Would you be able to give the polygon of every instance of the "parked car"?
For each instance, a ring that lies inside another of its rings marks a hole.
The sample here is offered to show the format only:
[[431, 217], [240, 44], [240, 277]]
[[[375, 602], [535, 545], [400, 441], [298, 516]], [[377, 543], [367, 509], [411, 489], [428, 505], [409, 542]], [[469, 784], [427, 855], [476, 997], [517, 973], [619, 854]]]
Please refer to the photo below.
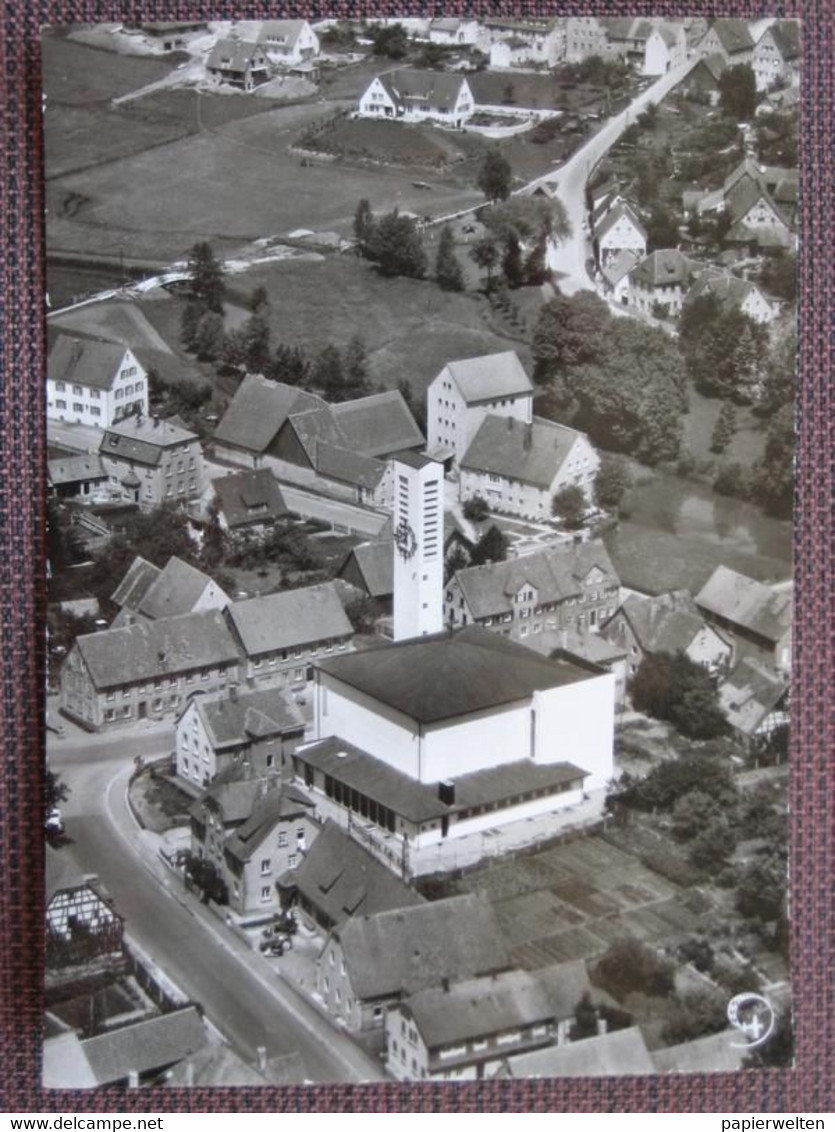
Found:
[[45, 822], [45, 829], [48, 833], [59, 834], [64, 833], [64, 827], [60, 809], [54, 807], [47, 814]]

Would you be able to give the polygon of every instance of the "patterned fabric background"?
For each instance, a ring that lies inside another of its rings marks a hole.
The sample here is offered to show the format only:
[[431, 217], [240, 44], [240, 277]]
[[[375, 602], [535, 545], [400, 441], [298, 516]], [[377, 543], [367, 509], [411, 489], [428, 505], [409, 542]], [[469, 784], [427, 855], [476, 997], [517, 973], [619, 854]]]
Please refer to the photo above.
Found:
[[43, 1092], [40, 1087], [40, 1043], [42, 1027], [42, 695], [44, 655], [38, 626], [45, 611], [43, 546], [44, 494], [44, 384], [42, 155], [39, 25], [77, 21], [341, 15], [580, 14], [601, 14], [594, 4], [390, 4], [274, 5], [152, 0], [5, 0], [0, 38], [0, 151], [2, 162], [2, 273], [0, 347], [0, 603], [2, 654], [0, 725], [4, 757], [0, 785], [0, 842], [4, 872], [0, 892], [0, 1111], [394, 1111], [704, 1111], [827, 1112], [835, 1108], [835, 900], [835, 808], [832, 617], [833, 439], [833, 155], [835, 151], [835, 27], [828, 3], [787, 4], [610, 3], [605, 14], [796, 16], [803, 18], [801, 377], [797, 505], [792, 807], [792, 961], [796, 1008], [796, 1069], [727, 1074], [449, 1085], [327, 1086], [278, 1089]]

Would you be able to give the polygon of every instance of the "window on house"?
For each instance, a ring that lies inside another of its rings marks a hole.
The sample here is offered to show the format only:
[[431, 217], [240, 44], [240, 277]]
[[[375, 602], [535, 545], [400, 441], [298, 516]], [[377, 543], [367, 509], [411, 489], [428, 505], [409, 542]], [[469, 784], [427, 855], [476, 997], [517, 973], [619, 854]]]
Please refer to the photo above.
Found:
[[261, 902], [269, 902], [271, 897], [271, 887], [267, 885], [261, 887], [261, 897], [260, 895]]
[[279, 831], [278, 836], [278, 847], [286, 847], [288, 842], [287, 835], [287, 831]]
[[72, 408], [74, 412], [83, 412], [84, 407], [83, 403], [79, 402], [74, 402]]
[[261, 860], [260, 870], [262, 875], [270, 874], [271, 868], [271, 858], [265, 858]]
[[288, 855], [288, 868], [292, 869], [296, 867], [297, 863], [297, 853], [292, 853]]
[[55, 382], [55, 388], [56, 392], [65, 392], [66, 387], [64, 382]]
[[56, 399], [55, 405], [57, 409], [65, 410], [67, 406], [66, 400]]

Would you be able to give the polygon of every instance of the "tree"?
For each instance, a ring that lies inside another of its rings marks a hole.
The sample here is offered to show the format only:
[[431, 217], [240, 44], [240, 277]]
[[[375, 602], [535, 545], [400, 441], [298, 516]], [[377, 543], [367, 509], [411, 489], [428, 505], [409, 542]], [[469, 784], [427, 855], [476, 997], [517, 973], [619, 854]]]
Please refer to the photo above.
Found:
[[500, 252], [499, 245], [494, 235], [486, 232], [472, 247], [470, 253], [471, 257], [478, 267], [486, 272], [485, 289], [488, 293], [493, 289], [493, 271], [499, 260]]
[[677, 219], [671, 211], [660, 204], [654, 204], [646, 224], [647, 238], [647, 247], [649, 252], [659, 249], [677, 247], [680, 239]]
[[569, 530], [577, 530], [582, 528], [587, 508], [587, 503], [585, 494], [579, 486], [571, 484], [563, 488], [552, 497], [552, 514], [562, 520], [564, 526]]
[[732, 402], [726, 400], [723, 404], [717, 419], [711, 437], [710, 451], [717, 455], [724, 452], [735, 435], [737, 424], [736, 411]]
[[484, 533], [474, 548], [471, 557], [471, 565], [475, 566], [484, 564], [488, 562], [498, 562], [506, 560], [509, 544], [508, 539], [497, 526], [491, 525]]
[[783, 251], [779, 256], [767, 258], [764, 262], [759, 274], [759, 282], [764, 289], [773, 296], [786, 302], [792, 302], [796, 301], [798, 267], [796, 253], [789, 251]]
[[368, 200], [363, 198], [358, 203], [354, 218], [353, 228], [357, 253], [366, 258], [371, 258], [371, 250], [373, 245], [376, 227], [376, 221]]
[[661, 652], [645, 655], [630, 685], [630, 694], [634, 708], [659, 719], [671, 722], [682, 734], [694, 739], [710, 739], [726, 733], [729, 725], [719, 704], [716, 682], [707, 670], [682, 653], [674, 654]]
[[195, 342], [200, 321], [206, 309], [200, 302], [189, 301], [183, 309], [181, 316], [180, 328], [181, 342], [187, 350], [195, 350]]
[[687, 991], [676, 997], [674, 1008], [671, 1012], [662, 1032], [664, 1041], [671, 1045], [675, 1045], [694, 1040], [705, 1035], [723, 1030], [727, 1024], [726, 1008], [727, 1004], [727, 995], [718, 988], [711, 986]]
[[511, 233], [523, 244], [549, 237], [557, 242], [566, 239], [571, 235], [571, 226], [562, 203], [558, 198], [548, 199], [542, 196], [519, 195], [482, 209], [480, 214], [483, 224], [503, 243]]
[[208, 521], [204, 529], [203, 539], [200, 553], [201, 565], [204, 569], [211, 571], [219, 567], [224, 562], [228, 549], [228, 536], [220, 522], [218, 505], [212, 503], [208, 511]]
[[194, 339], [194, 350], [200, 360], [213, 360], [219, 356], [222, 350], [224, 342], [224, 327], [221, 315], [211, 310], [206, 310], [199, 321]]
[[692, 863], [699, 868], [716, 873], [725, 865], [736, 847], [737, 840], [736, 833], [724, 814], [716, 814], [691, 842], [689, 856]]
[[547, 267], [546, 256], [546, 239], [542, 236], [533, 246], [525, 259], [524, 270], [525, 282], [529, 285], [538, 286], [547, 282], [550, 277], [550, 272]]
[[188, 268], [191, 278], [191, 290], [193, 297], [208, 310], [221, 314], [223, 309], [223, 301], [225, 290], [222, 265], [215, 257], [208, 242], [197, 242], [191, 249], [188, 262]]
[[489, 202], [504, 201], [510, 196], [512, 181], [512, 169], [506, 158], [496, 149], [491, 149], [486, 155], [479, 172], [477, 179], [477, 187], [482, 191]]
[[777, 517], [788, 518], [792, 514], [794, 487], [794, 410], [792, 404], [786, 404], [774, 415], [767, 430], [764, 457], [756, 462], [752, 471], [750, 486], [750, 496], [769, 513]]
[[598, 962], [594, 980], [604, 989], [621, 1001], [632, 993], [641, 993], [653, 996], [666, 996], [672, 993], [674, 986], [674, 966], [672, 962], [662, 957], [652, 948], [631, 937], [614, 942]]
[[456, 544], [452, 549], [446, 558], [444, 572], [444, 584], [446, 585], [455, 575], [460, 570], [465, 568], [470, 565], [470, 561], [461, 546]]
[[252, 292], [248, 301], [248, 308], [253, 313], [262, 313], [269, 308], [269, 300], [266, 288], [262, 285], [258, 285]]
[[313, 386], [329, 396], [339, 398], [345, 390], [345, 380], [340, 353], [334, 345], [330, 344], [323, 348], [317, 357], [312, 367], [311, 380]]
[[489, 515], [489, 506], [486, 500], [480, 494], [466, 500], [463, 505], [462, 509], [464, 517], [471, 522], [483, 522]]
[[345, 383], [348, 387], [352, 396], [362, 396], [369, 393], [367, 356], [365, 344], [361, 335], [355, 333], [349, 341], [345, 349], [343, 359], [343, 370]]
[[606, 303], [591, 291], [581, 291], [570, 297], [558, 295], [543, 306], [534, 332], [533, 349], [535, 382], [545, 384], [558, 374], [564, 373], [572, 367], [596, 360], [600, 355], [602, 345], [611, 317]]
[[378, 264], [380, 272], [385, 276], [403, 276], [420, 279], [426, 275], [427, 261], [420, 234], [414, 219], [400, 214], [396, 208], [392, 212], [383, 216], [377, 224], [372, 243], [370, 258], [374, 259]]
[[441, 230], [435, 264], [435, 278], [442, 290], [448, 291], [459, 292], [464, 289], [464, 280], [462, 268], [455, 254], [453, 233], [448, 224]]
[[44, 778], [44, 813], [47, 817], [50, 812], [68, 799], [70, 792], [69, 786], [54, 772], [47, 767]]
[[300, 347], [290, 347], [284, 344], [279, 344], [276, 348], [272, 361], [268, 367], [266, 376], [273, 380], [292, 385], [303, 385], [307, 383], [310, 374], [311, 364]]
[[506, 239], [502, 263], [503, 274], [508, 286], [515, 289], [522, 285], [524, 279], [522, 253], [518, 237], [513, 233], [509, 233]]
[[737, 798], [737, 788], [725, 757], [705, 755], [700, 753], [669, 760], [654, 765], [648, 774], [639, 778], [624, 774], [607, 796], [607, 808], [613, 811], [619, 807], [646, 812], [671, 810], [679, 799], [697, 790], [714, 799], [720, 809], [733, 807]]
[[573, 1011], [574, 1020], [570, 1029], [569, 1037], [572, 1042], [598, 1035], [598, 1013], [592, 1001], [589, 991], [585, 991], [576, 1004]]
[[713, 482], [713, 487], [717, 494], [736, 498], [747, 499], [751, 492], [751, 477], [745, 467], [737, 461], [721, 466]]
[[761, 397], [755, 411], [767, 417], [772, 417], [785, 406], [793, 404], [795, 394], [797, 355], [797, 340], [796, 331], [792, 331], [779, 337], [770, 350], [767, 360]]
[[270, 327], [264, 315], [260, 311], [253, 314], [242, 324], [237, 332], [240, 336], [244, 364], [248, 372], [263, 373], [269, 368], [271, 362], [270, 347]]
[[400, 22], [392, 25], [381, 25], [374, 28], [371, 33], [374, 54], [394, 60], [402, 59], [407, 55], [409, 46], [407, 30]]
[[632, 477], [628, 466], [622, 458], [603, 453], [601, 457], [601, 462], [595, 478], [594, 487], [594, 495], [596, 503], [603, 508], [618, 509], [624, 494], [632, 485]]
[[673, 807], [673, 836], [680, 842], [692, 841], [707, 826], [721, 814], [715, 798], [697, 788], [678, 798]]
[[218, 904], [225, 904], [228, 900], [228, 889], [220, 873], [214, 863], [207, 859], [190, 853], [186, 859], [184, 867], [185, 877], [202, 892], [202, 902], [207, 903], [211, 900]]
[[755, 114], [758, 98], [755, 75], [751, 67], [745, 63], [725, 69], [719, 79], [720, 105], [723, 112], [737, 121], [749, 121]]

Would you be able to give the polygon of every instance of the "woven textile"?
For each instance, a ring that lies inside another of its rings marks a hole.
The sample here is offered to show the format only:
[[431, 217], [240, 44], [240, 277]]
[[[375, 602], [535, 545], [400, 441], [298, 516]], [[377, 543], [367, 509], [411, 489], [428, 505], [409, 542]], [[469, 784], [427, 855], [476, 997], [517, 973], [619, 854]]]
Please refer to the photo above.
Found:
[[[833, 783], [832, 504], [833, 405], [832, 360], [835, 109], [833, 105], [835, 32], [828, 5], [796, 2], [782, 5], [785, 14], [804, 18], [802, 110], [801, 380], [796, 551], [796, 664], [793, 691], [793, 748], [791, 860], [793, 977], [796, 1005], [796, 1069], [697, 1076], [494, 1082], [481, 1084], [288, 1087], [284, 1089], [122, 1091], [113, 1089], [47, 1094], [41, 1090], [43, 867], [41, 787], [44, 651], [36, 628], [46, 611], [43, 551], [45, 445], [43, 287], [43, 205], [39, 24], [51, 22], [206, 17], [208, 6], [188, 1], [6, 0], [0, 44], [2, 199], [2, 303], [0, 425], [0, 602], [2, 650], [0, 725], [4, 754], [0, 785], [0, 850], [4, 867], [0, 896], [0, 1102], [3, 1111], [366, 1111], [705, 1111], [832, 1112], [835, 1075], [835, 945]], [[607, 14], [695, 14], [705, 5], [668, 3], [608, 4]], [[433, 15], [486, 14], [488, 6], [457, 3], [431, 6]], [[770, 14], [767, 5], [728, 3], [722, 14], [753, 17]], [[499, 10], [509, 15], [545, 13], [545, 6], [504, 3]], [[549, 5], [553, 14], [596, 14], [593, 5]], [[310, 15], [308, 7], [271, 6], [269, 15]], [[263, 4], [247, 4], [247, 15], [266, 16]], [[396, 5], [376, 4], [378, 15], [396, 15]], [[339, 5], [342, 16], [360, 8], [351, 3]], [[431, 11], [411, 4], [411, 14]]]

